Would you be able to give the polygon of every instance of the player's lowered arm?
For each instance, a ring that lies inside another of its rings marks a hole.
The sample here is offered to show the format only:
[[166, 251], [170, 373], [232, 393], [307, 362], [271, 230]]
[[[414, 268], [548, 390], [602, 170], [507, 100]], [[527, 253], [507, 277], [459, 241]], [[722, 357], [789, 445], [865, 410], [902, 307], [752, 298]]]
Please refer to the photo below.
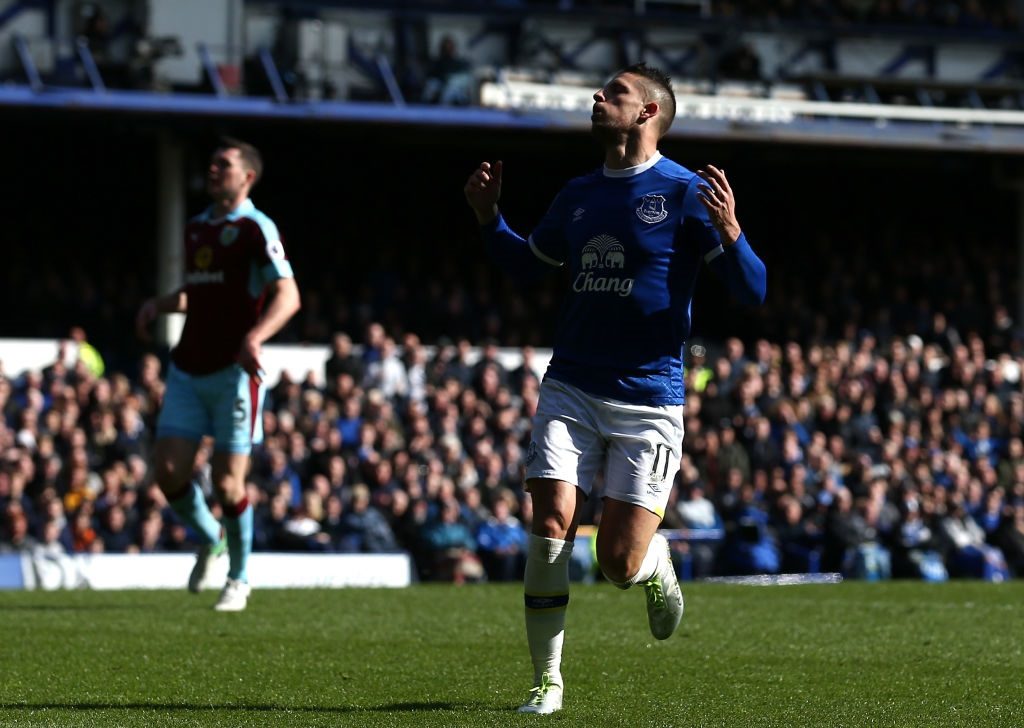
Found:
[[158, 315], [170, 313], [186, 313], [188, 306], [187, 294], [184, 287], [164, 296], [153, 297], [146, 300], [139, 309], [136, 316], [136, 331], [139, 337], [144, 341], [150, 340], [149, 325]]
[[187, 313], [188, 305], [188, 298], [185, 289], [181, 288], [169, 294], [154, 299], [157, 312], [162, 314], [175, 313]]
[[301, 299], [295, 278], [282, 278], [274, 281], [268, 285], [270, 297], [270, 301], [261, 318], [250, 331], [247, 338], [257, 344], [261, 344], [268, 340], [281, 330], [294, 314], [301, 309]]

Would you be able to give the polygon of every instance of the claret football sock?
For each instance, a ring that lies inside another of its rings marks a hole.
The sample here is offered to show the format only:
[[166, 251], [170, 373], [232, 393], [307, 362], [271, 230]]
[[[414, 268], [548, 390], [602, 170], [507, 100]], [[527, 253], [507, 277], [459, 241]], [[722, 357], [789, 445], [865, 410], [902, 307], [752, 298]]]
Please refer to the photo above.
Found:
[[529, 647], [534, 670], [534, 683], [539, 686], [544, 678], [561, 689], [562, 685], [560, 665], [564, 633], [565, 615], [569, 597], [569, 564], [574, 542], [555, 539], [545, 538], [530, 534], [524, 584], [525, 604], [525, 621]]
[[193, 530], [204, 545], [213, 545], [219, 542], [221, 535], [221, 526], [212, 513], [207, 505], [202, 491], [196, 483], [190, 483], [182, 496], [168, 502], [172, 509], [186, 525]]
[[252, 550], [253, 534], [253, 509], [246, 498], [237, 504], [233, 505], [224, 504], [224, 523], [227, 539], [229, 558], [229, 568], [228, 575], [229, 579], [248, 583], [247, 570], [248, 558]]

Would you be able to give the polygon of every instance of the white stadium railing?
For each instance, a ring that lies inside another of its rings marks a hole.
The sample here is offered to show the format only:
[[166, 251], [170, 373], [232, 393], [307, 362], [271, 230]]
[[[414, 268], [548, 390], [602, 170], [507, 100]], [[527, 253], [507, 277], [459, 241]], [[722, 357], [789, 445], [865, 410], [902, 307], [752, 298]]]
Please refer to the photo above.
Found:
[[[797, 99], [701, 94], [679, 94], [677, 98], [677, 116], [670, 135], [769, 137], [798, 142], [849, 142], [866, 144], [916, 146], [941, 146], [949, 148], [986, 148], [993, 151], [1024, 152], [1024, 111], [974, 108], [930, 107], [844, 102], [825, 102]], [[513, 80], [484, 82], [480, 90], [481, 105], [490, 108], [523, 113], [561, 114], [576, 118], [568, 125], [586, 126], [593, 103], [594, 88]]]

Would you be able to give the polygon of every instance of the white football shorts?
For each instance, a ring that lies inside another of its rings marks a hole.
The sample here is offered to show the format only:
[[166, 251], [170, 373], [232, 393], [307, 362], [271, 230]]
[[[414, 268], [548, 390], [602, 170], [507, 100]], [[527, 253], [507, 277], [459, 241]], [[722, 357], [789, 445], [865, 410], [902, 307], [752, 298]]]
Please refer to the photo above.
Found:
[[538, 409], [534, 417], [532, 438], [526, 457], [526, 478], [554, 479], [576, 485], [589, 498], [598, 471], [604, 470], [604, 496], [640, 506], [660, 516], [664, 516], [671, 488], [680, 465], [684, 429], [682, 405], [654, 406], [636, 405], [592, 396], [575, 387], [546, 377], [541, 387]]

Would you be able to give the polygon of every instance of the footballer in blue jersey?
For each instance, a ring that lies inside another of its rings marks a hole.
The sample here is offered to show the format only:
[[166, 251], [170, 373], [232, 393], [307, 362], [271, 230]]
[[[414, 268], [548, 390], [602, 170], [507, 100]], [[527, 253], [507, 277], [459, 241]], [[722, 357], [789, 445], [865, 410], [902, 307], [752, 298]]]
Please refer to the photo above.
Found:
[[569, 589], [568, 566], [582, 501], [589, 497], [596, 474], [604, 473], [603, 512], [596, 545], [599, 564], [608, 579], [624, 589], [640, 583], [646, 594], [650, 630], [657, 639], [667, 639], [675, 630], [683, 614], [683, 599], [665, 538], [657, 533], [680, 462], [683, 433], [683, 351], [690, 332], [692, 298], [700, 268], [709, 266], [739, 301], [753, 306], [765, 300], [766, 267], [752, 250], [737, 221], [733, 191], [723, 171], [710, 165], [696, 173], [662, 156], [656, 146], [671, 125], [676, 107], [670, 79], [659, 70], [640, 63], [618, 72], [594, 97], [592, 129], [605, 151], [603, 168], [568, 182], [530, 235], [524, 238], [509, 227], [498, 209], [503, 175], [503, 163], [482, 163], [463, 188], [494, 258], [511, 274], [529, 277], [564, 266], [570, 271], [550, 364], [543, 382], [526, 463], [527, 485], [533, 497], [534, 517], [524, 584], [527, 634], [534, 671], [533, 690], [520, 712], [547, 714], [561, 709], [564, 687], [560, 666]]

